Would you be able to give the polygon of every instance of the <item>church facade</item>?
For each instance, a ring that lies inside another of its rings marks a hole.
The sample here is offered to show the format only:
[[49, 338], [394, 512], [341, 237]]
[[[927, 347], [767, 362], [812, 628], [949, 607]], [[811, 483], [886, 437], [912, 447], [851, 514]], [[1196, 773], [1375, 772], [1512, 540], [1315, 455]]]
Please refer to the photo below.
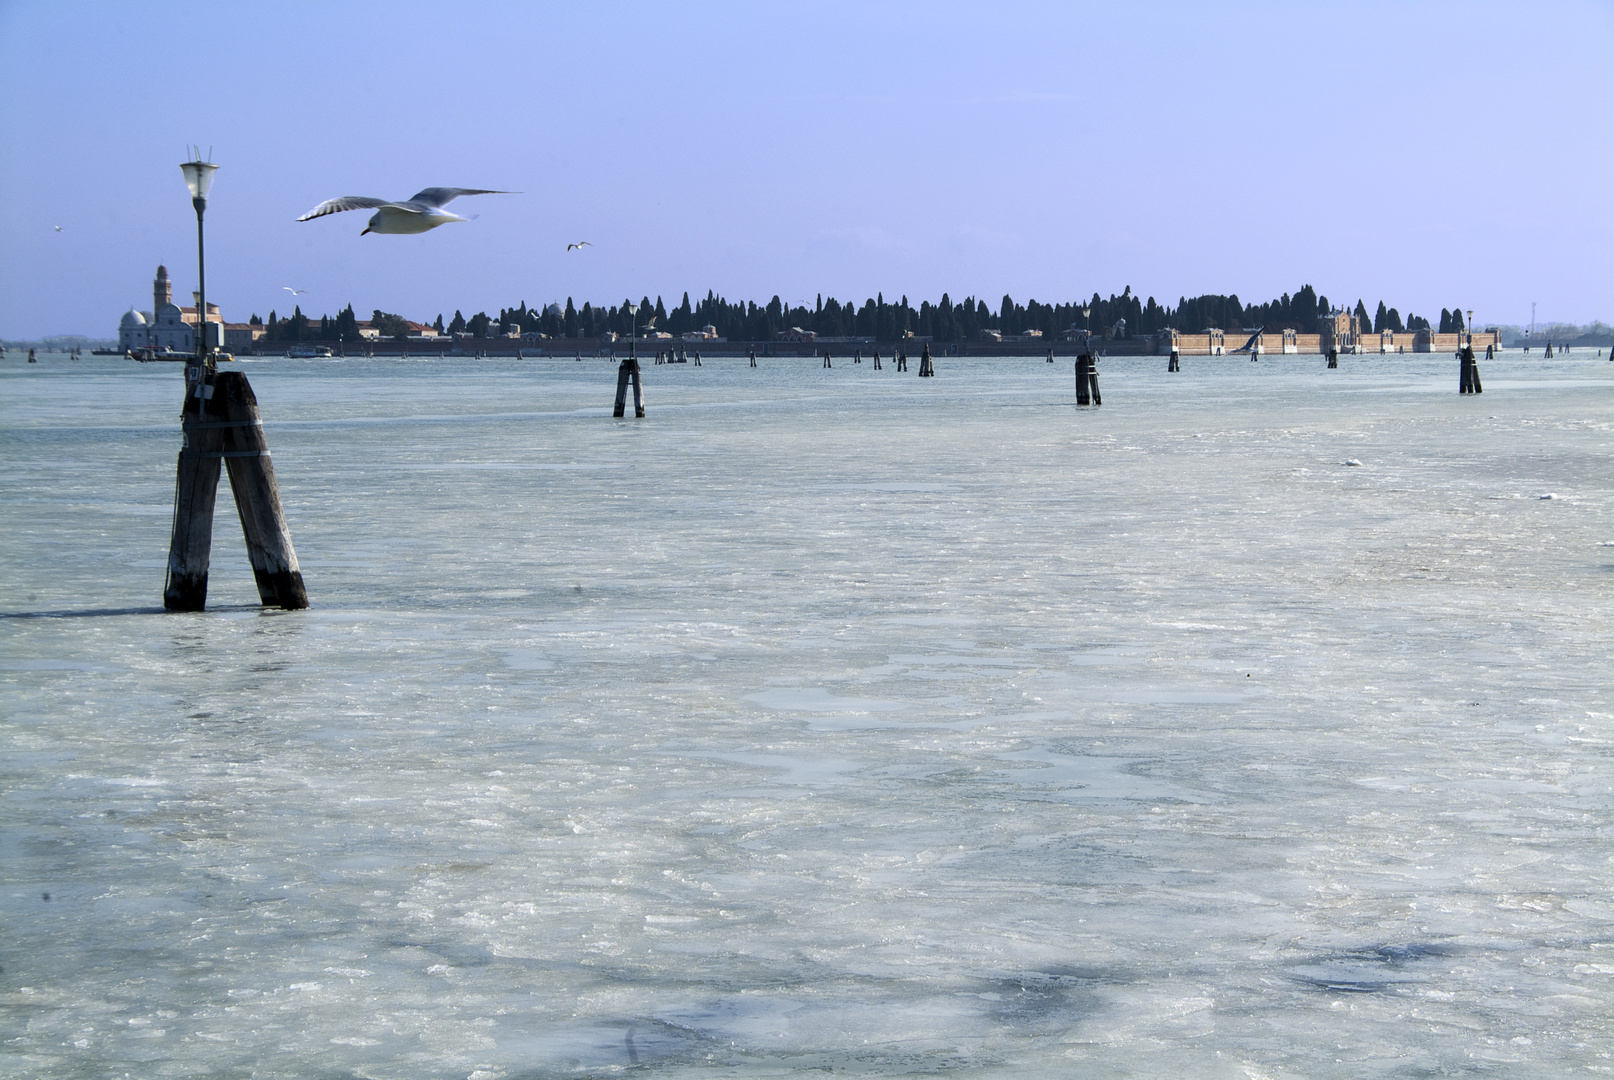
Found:
[[[184, 353], [194, 352], [195, 346], [195, 324], [197, 320], [195, 308], [183, 308], [173, 303], [171, 283], [165, 266], [159, 265], [153, 284], [153, 303], [151, 311], [142, 311], [132, 308], [122, 317], [119, 324], [118, 347], [124, 351], [150, 349]], [[207, 321], [221, 322], [217, 305], [208, 304]]]

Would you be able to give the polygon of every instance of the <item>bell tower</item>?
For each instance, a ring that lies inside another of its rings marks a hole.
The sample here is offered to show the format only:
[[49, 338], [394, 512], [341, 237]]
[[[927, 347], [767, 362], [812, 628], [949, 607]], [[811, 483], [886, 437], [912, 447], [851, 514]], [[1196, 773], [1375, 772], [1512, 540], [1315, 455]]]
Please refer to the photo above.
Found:
[[165, 265], [158, 265], [153, 285], [153, 317], [160, 311], [163, 306], [172, 302], [171, 283]]

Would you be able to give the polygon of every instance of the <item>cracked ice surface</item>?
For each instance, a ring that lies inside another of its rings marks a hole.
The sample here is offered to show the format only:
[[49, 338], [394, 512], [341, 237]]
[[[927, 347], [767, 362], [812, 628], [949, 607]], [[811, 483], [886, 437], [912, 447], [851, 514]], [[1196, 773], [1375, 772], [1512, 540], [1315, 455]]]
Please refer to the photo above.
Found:
[[209, 613], [159, 612], [177, 440], [178, 368], [49, 359], [31, 368], [0, 360], [0, 722], [4, 731], [0, 1072], [36, 1076], [600, 1076], [637, 1067], [685, 1077], [805, 1072], [1280, 1077], [1478, 1074], [1545, 1077], [1614, 1069], [1613, 667], [1608, 658], [1614, 576], [1614, 365], [1585, 358], [1484, 363], [1485, 395], [1460, 399], [1450, 357], [1227, 360], [1105, 359], [1102, 408], [1076, 410], [1068, 361], [939, 359], [937, 379], [801, 359], [646, 368], [648, 419], [609, 419], [615, 367], [604, 361], [268, 361], [242, 364], [259, 396], [313, 610], [260, 612], [227, 493], [220, 491]]

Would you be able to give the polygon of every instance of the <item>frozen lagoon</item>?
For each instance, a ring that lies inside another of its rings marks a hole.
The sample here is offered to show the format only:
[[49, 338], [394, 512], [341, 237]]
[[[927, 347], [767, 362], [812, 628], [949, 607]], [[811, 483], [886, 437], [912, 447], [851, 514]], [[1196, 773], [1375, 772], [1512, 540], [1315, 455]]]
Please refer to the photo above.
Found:
[[837, 358], [647, 366], [648, 419], [610, 420], [615, 365], [589, 361], [271, 361], [243, 364], [260, 398], [313, 610], [260, 612], [229, 496], [222, 490], [207, 614], [160, 612], [181, 388], [177, 365], [0, 360], [0, 697], [5, 751], [0, 1073], [51, 1077], [570, 1077], [650, 1070], [677, 1078], [808, 1073], [1250, 1077], [1553, 1076], [1614, 1071], [1614, 662], [1614, 363], [1508, 356], [1482, 365], [1486, 394], [1460, 399], [1451, 357], [1292, 357], [1103, 361], [1104, 407], [1076, 410], [1069, 361], [940, 359], [934, 381]]

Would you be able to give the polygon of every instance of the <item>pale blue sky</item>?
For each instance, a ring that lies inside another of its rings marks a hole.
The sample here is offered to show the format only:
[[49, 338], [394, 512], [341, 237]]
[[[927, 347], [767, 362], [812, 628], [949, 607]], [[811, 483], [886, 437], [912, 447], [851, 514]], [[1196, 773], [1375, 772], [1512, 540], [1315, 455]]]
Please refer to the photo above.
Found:
[[[1455, 303], [1491, 322], [1562, 319], [1614, 318], [1614, 4], [1600, 3], [715, 4], [91, 3], [0, 0], [0, 337], [114, 333], [121, 311], [149, 305], [152, 270], [165, 261], [183, 295], [195, 286], [194, 219], [177, 166], [188, 143], [200, 143], [221, 166], [208, 211], [209, 295], [232, 321], [291, 307], [282, 285], [305, 289], [304, 312], [383, 308], [415, 319], [572, 297], [600, 302], [714, 289], [732, 298], [905, 295], [1060, 300], [1130, 287], [1164, 301], [1209, 291], [1261, 302], [1309, 282], [1335, 301], [1363, 299], [1430, 316]], [[511, 188], [524, 194], [463, 199], [451, 208], [479, 219], [414, 237], [360, 235], [362, 211], [296, 224], [297, 215], [336, 194], [404, 197], [427, 185]]]

